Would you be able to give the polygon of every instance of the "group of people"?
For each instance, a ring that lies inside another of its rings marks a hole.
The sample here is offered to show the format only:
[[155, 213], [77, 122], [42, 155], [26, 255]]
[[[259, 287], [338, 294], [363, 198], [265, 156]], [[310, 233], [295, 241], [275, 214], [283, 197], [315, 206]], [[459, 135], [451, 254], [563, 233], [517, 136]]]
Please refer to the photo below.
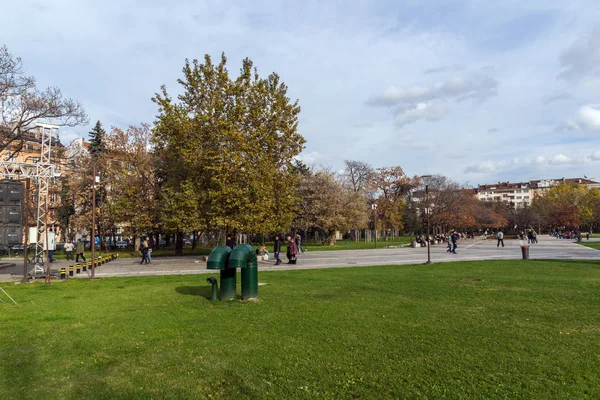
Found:
[[65, 243], [64, 248], [66, 255], [66, 260], [73, 260], [73, 253], [76, 249], [76, 261], [78, 264], [80, 257], [86, 263], [86, 259], [84, 254], [85, 248], [85, 244], [82, 239], [78, 239], [76, 247], [73, 241], [69, 240]]
[[[288, 260], [287, 264], [297, 264], [297, 255], [304, 252], [302, 245], [302, 239], [299, 233], [294, 236], [290, 235], [286, 235], [286, 255]], [[279, 234], [275, 235], [274, 250], [275, 265], [280, 265], [282, 262], [280, 255], [283, 243]], [[236, 244], [233, 238], [233, 235], [227, 235], [226, 240], [226, 245], [232, 249], [235, 248]], [[263, 246], [257, 250], [257, 255], [263, 256], [268, 255], [266, 248], [266, 246]]]
[[[287, 247], [286, 252], [286, 256], [288, 260], [287, 264], [297, 264], [297, 255], [303, 253], [302, 243], [301, 236], [297, 233], [293, 239], [291, 235], [287, 235], [286, 240]], [[276, 261], [274, 265], [280, 265], [282, 262], [280, 256], [282, 243], [279, 235], [276, 235], [274, 245], [274, 257]]]
[[446, 236], [447, 250], [447, 252], [449, 252], [453, 254], [457, 254], [456, 250], [458, 246], [457, 245], [458, 240], [462, 237], [461, 236], [457, 231], [455, 231], [450, 234]]
[[[577, 241], [581, 241], [582, 239], [582, 235], [581, 231], [577, 231], [573, 230], [574, 231], [566, 230], [564, 231], [558, 230], [555, 231], [550, 234], [558, 239], [576, 239]], [[585, 233], [586, 240], [589, 240], [590, 235], [589, 231]]]
[[529, 230], [526, 233], [522, 231], [518, 234], [520, 240], [525, 240], [525, 235], [527, 238], [528, 244], [538, 243], [537, 237], [537, 233], [533, 228]]

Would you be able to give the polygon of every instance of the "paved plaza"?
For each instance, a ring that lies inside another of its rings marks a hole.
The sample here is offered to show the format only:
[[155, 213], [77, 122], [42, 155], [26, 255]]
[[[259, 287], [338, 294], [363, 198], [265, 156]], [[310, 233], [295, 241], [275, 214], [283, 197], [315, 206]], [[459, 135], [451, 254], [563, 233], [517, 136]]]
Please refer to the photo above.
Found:
[[[259, 270], [264, 271], [354, 267], [364, 266], [414, 264], [424, 263], [427, 259], [427, 248], [384, 248], [369, 250], [309, 251], [299, 256], [297, 265], [283, 264], [275, 267], [273, 260], [259, 261]], [[154, 258], [152, 265], [139, 265], [139, 259], [130, 258], [117, 260], [97, 268], [96, 277], [102, 277], [215, 273], [216, 271], [206, 269], [206, 262], [196, 255], [186, 257], [168, 257]], [[459, 240], [458, 254], [446, 253], [446, 246], [442, 244], [431, 246], [431, 258], [433, 263], [459, 261], [488, 260], [516, 260], [522, 258], [520, 245], [527, 244], [519, 240], [509, 239], [505, 240], [505, 247], [498, 247], [495, 239], [482, 240], [474, 239]], [[530, 245], [530, 259], [567, 259], [600, 260], [600, 251], [579, 245], [570, 240], [557, 239], [547, 236], [538, 236], [539, 243]], [[22, 260], [3, 260], [2, 263], [15, 263], [14, 267], [9, 265], [0, 266], [0, 281], [19, 280], [22, 276]], [[73, 263], [61, 260], [52, 264], [52, 270], [68, 267]], [[89, 272], [77, 274], [78, 278], [89, 277]], [[381, 246], [385, 246], [385, 242], [380, 242]]]

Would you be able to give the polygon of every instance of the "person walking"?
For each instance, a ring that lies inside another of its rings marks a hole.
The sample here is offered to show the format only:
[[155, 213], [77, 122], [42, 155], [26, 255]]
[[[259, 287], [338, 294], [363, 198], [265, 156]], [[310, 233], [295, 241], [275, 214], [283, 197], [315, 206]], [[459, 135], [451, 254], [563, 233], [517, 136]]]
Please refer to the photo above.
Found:
[[457, 232], [454, 232], [451, 237], [452, 245], [452, 249], [451, 253], [456, 254], [457, 245], [457, 241], [459, 237]]
[[73, 260], [73, 256], [74, 246], [70, 239], [69, 241], [68, 239], [67, 243], [65, 243], [64, 247], [66, 255], [66, 259], [69, 260]]
[[275, 237], [274, 248], [274, 257], [276, 261], [275, 265], [279, 265], [282, 263], [280, 258], [281, 244], [280, 238], [279, 235], [276, 235]]
[[537, 233], [532, 227], [531, 231], [532, 239], [531, 243], [533, 243], [531, 244], [535, 243], [537, 244], [538, 242], [537, 237]]
[[297, 249], [295, 241], [288, 235], [287, 238], [287, 251], [286, 255], [288, 259], [288, 264], [296, 264], [297, 253]]
[[152, 259], [151, 255], [153, 247], [153, 241], [151, 237], [148, 237], [147, 239], [148, 249], [147, 253], [148, 263], [150, 264], [152, 263]]
[[498, 231], [497, 236], [498, 241], [497, 242], [497, 247], [499, 247], [501, 243], [503, 248], [504, 246], [503, 235], [504, 237], [502, 230]]
[[86, 262], [86, 259], [84, 253], [85, 249], [85, 245], [81, 238], [80, 240], [79, 238], [77, 245], [76, 252], [77, 252], [76, 257], [76, 261], [78, 264], [80, 256], [83, 260], [83, 262]]
[[303, 253], [301, 244], [302, 242], [300, 234], [296, 234], [295, 241], [295, 242], [297, 249], [298, 254], [299, 254]]
[[143, 264], [145, 261], [147, 265], [149, 263], [148, 258], [148, 242], [146, 238], [144, 238], [140, 245], [140, 249], [139, 249], [142, 255], [142, 259], [140, 263], [141, 264]]
[[232, 235], [230, 234], [228, 234], [226, 238], [226, 246], [231, 248], [231, 249], [235, 248], [236, 244], [234, 240], [232, 239]]
[[446, 238], [447, 248], [447, 252], [452, 252], [452, 245], [451, 236], [449, 233], [448, 236]]

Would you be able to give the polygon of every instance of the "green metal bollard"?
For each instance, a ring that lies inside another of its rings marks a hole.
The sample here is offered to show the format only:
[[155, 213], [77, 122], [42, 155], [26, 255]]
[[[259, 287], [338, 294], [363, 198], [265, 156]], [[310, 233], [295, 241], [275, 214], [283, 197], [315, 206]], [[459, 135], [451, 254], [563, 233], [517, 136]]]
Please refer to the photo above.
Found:
[[220, 271], [220, 297], [221, 301], [230, 300], [234, 300], [236, 297], [236, 268], [226, 268]]
[[256, 254], [252, 246], [248, 245], [238, 245], [231, 253], [229, 257], [229, 267], [241, 267], [242, 291], [242, 300], [250, 300], [258, 298], [258, 278], [257, 259]]
[[216, 279], [212, 277], [208, 278], [207, 279], [207, 283], [209, 283], [212, 285], [211, 300], [211, 301], [215, 301], [218, 300], [218, 284]]
[[228, 261], [231, 250], [228, 246], [218, 246], [212, 250], [208, 258], [207, 269], [216, 269], [220, 270], [220, 297], [221, 301], [226, 300], [233, 300], [236, 296], [236, 268], [228, 268]]

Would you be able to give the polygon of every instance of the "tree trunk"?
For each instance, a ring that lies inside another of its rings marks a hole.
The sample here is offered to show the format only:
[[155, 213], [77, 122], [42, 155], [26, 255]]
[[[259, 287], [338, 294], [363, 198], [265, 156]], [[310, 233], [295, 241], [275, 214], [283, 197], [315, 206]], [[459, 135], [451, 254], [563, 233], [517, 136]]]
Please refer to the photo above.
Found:
[[138, 235], [136, 234], [134, 234], [133, 239], [133, 243], [134, 247], [133, 249], [136, 254], [139, 252], [140, 244], [140, 239]]
[[176, 234], [175, 251], [175, 255], [178, 256], [183, 256], [183, 232], [179, 231]]
[[192, 251], [196, 249], [198, 236], [196, 231], [195, 230], [191, 233], [193, 234], [192, 241]]
[[334, 246], [336, 243], [336, 238], [335, 231], [330, 231], [329, 234], [328, 238], [326, 239], [326, 243], [330, 246]]

